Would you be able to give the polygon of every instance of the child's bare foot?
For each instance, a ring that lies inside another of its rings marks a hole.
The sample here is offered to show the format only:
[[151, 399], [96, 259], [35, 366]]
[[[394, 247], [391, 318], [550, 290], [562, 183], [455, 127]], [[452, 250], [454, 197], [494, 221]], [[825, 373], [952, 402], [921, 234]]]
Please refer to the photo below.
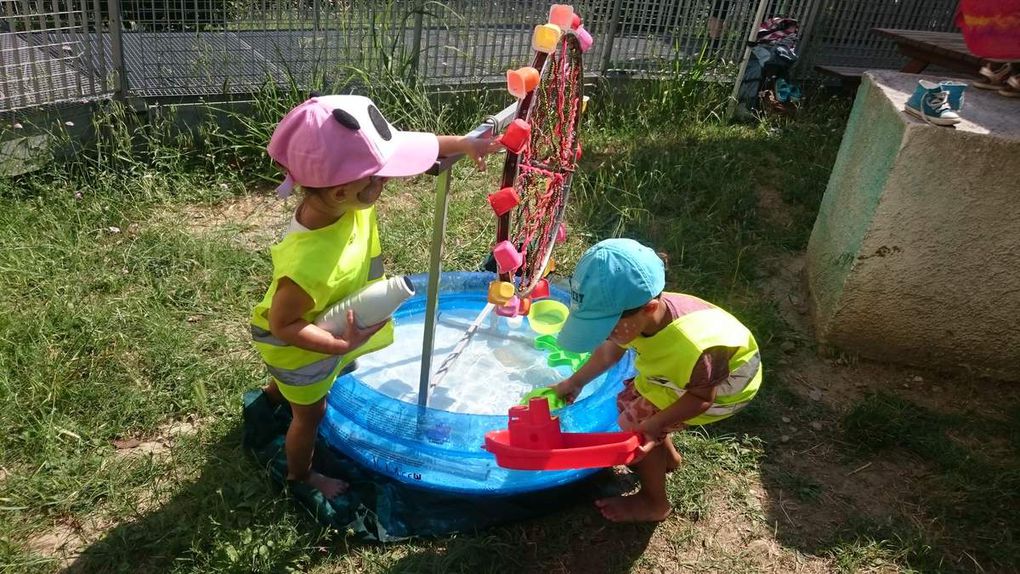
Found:
[[665, 520], [670, 514], [672, 509], [668, 503], [659, 504], [640, 492], [633, 495], [614, 497], [597, 500], [596, 505], [605, 518], [614, 522], [659, 522]]
[[342, 480], [329, 477], [313, 471], [309, 475], [305, 482], [311, 486], [317, 489], [323, 494], [326, 499], [332, 499], [348, 490], [349, 484]]

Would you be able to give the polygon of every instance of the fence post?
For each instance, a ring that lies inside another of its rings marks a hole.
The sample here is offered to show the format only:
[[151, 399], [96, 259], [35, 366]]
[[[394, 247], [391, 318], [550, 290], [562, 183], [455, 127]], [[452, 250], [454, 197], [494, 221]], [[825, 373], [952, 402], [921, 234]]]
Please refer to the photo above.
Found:
[[414, 6], [415, 13], [414, 18], [414, 27], [412, 36], [410, 68], [412, 77], [417, 77], [420, 60], [423, 28], [424, 3], [416, 2]]
[[610, 65], [614, 40], [617, 32], [623, 0], [613, 0], [609, 26], [603, 46], [603, 59], [601, 69], [601, 73], [604, 77], [607, 73]]
[[120, 6], [120, 0], [108, 0], [109, 25], [111, 42], [111, 51], [112, 61], [117, 77], [116, 86], [113, 97], [125, 101], [129, 94], [129, 86], [124, 54], [122, 32], [123, 24]]
[[744, 49], [744, 53], [734, 85], [726, 115], [727, 120], [732, 119], [737, 108], [739, 93], [744, 74], [751, 56], [752, 48], [752, 44], [757, 38], [757, 33], [759, 26], [763, 19], [766, 9], [768, 8], [769, 0], [760, 0], [753, 20], [750, 24]]
[[801, 70], [806, 69], [810, 71], [811, 67], [816, 61], [811, 45], [814, 36], [822, 13], [823, 13], [825, 0], [808, 0], [807, 4], [806, 17], [802, 20], [803, 24], [801, 27], [802, 32], [799, 37], [798, 46], [798, 53], [800, 57], [794, 68], [799, 77]]

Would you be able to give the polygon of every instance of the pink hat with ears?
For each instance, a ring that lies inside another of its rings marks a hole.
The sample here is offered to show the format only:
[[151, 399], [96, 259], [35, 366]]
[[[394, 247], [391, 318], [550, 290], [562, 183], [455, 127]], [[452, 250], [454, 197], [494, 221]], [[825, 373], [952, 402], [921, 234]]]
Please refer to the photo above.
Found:
[[389, 124], [370, 98], [354, 95], [314, 96], [291, 110], [276, 127], [268, 146], [268, 154], [286, 170], [287, 178], [276, 190], [281, 197], [289, 196], [295, 184], [313, 187], [329, 187], [351, 182], [367, 176], [399, 177], [420, 174], [432, 167], [438, 156], [438, 138], [430, 133], [399, 131]]

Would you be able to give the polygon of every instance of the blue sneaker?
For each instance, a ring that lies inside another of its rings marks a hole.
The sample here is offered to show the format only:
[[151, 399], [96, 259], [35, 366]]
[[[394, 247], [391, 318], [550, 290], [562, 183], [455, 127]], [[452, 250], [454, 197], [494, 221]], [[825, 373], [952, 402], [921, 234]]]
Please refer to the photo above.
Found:
[[780, 102], [798, 104], [802, 96], [801, 90], [798, 86], [785, 81], [785, 80], [781, 78], [776, 80], [776, 97]]
[[905, 111], [931, 124], [943, 126], [950, 126], [959, 123], [962, 119], [951, 108], [949, 102], [949, 92], [943, 89], [941, 85], [925, 80], [919, 80], [917, 88], [905, 104]]
[[962, 109], [964, 103], [964, 93], [969, 84], [961, 82], [948, 80], [944, 80], [939, 83], [943, 90], [949, 93], [948, 99], [951, 111], [958, 112]]

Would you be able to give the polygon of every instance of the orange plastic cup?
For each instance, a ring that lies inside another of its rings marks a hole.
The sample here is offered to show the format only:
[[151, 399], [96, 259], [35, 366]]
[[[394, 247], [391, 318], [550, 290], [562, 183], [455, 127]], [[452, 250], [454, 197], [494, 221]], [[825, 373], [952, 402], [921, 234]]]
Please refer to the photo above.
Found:
[[540, 74], [537, 69], [529, 66], [525, 66], [516, 70], [508, 70], [506, 74], [507, 82], [507, 88], [510, 94], [519, 99], [523, 98], [530, 92], [536, 88], [540, 80]]

